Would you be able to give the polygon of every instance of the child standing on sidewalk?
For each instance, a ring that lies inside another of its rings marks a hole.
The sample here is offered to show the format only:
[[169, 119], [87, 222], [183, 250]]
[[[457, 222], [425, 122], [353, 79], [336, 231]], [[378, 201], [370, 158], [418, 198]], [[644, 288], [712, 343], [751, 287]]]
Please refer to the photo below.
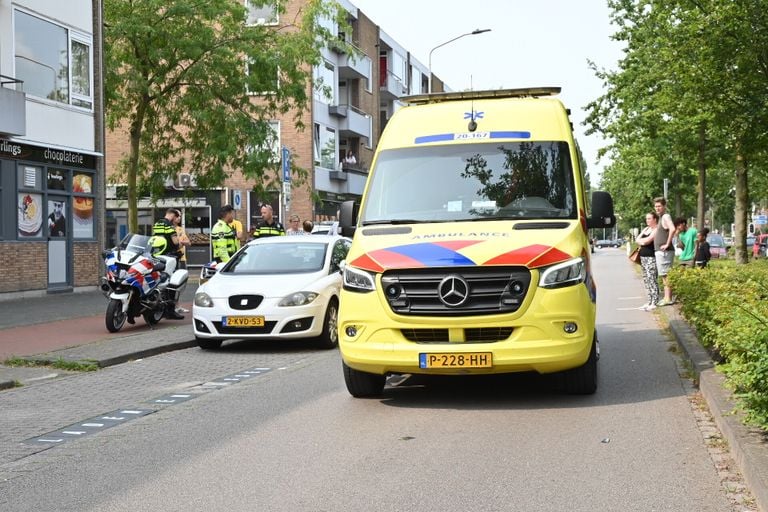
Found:
[[702, 268], [706, 267], [711, 257], [710, 248], [706, 238], [709, 232], [709, 228], [703, 228], [701, 232], [697, 233], [697, 237], [694, 258], [695, 266], [698, 268]]

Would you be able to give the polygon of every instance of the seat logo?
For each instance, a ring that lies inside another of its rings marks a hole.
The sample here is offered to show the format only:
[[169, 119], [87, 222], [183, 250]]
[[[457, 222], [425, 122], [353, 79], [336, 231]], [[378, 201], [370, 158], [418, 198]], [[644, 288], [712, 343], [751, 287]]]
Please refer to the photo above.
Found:
[[469, 295], [469, 286], [465, 279], [458, 275], [453, 274], [446, 277], [442, 280], [438, 286], [438, 296], [441, 301], [444, 304], [449, 307], [456, 307], [462, 305], [467, 299]]

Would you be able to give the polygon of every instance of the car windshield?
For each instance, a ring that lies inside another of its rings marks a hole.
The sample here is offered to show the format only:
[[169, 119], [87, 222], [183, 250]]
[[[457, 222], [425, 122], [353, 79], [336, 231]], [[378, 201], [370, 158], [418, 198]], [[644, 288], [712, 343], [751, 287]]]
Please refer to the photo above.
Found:
[[383, 151], [378, 155], [361, 218], [362, 225], [393, 223], [510, 219], [577, 218], [577, 209], [569, 147], [566, 142], [518, 142], [512, 143], [491, 142], [485, 143], [421, 147]]
[[250, 244], [234, 256], [220, 272], [227, 274], [277, 274], [315, 272], [321, 270], [324, 266], [327, 244], [323, 242], [318, 243], [306, 242], [298, 242], [294, 243], [262, 243]]

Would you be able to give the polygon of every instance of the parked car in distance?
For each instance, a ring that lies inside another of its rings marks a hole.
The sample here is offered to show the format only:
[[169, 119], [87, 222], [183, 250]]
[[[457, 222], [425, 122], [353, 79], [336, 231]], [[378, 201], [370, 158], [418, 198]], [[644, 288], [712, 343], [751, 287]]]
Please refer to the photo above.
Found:
[[614, 247], [618, 247], [621, 245], [615, 240], [598, 240], [595, 244], [596, 249], [597, 248]]
[[197, 289], [193, 305], [193, 330], [199, 346], [204, 349], [216, 349], [227, 339], [274, 339], [314, 338], [320, 348], [335, 348], [339, 342], [337, 332], [339, 293], [342, 282], [340, 263], [345, 259], [351, 243], [351, 239], [335, 236], [303, 236], [273, 237], [251, 241], [239, 251], [225, 264], [219, 264], [214, 275]]
[[315, 224], [314, 225], [311, 232], [312, 235], [334, 235], [338, 234], [338, 221], [327, 222], [329, 221], [322, 221]]
[[726, 256], [727, 250], [723, 236], [719, 234], [713, 233], [707, 234], [707, 242], [709, 243], [711, 256], [713, 258], [725, 258]]

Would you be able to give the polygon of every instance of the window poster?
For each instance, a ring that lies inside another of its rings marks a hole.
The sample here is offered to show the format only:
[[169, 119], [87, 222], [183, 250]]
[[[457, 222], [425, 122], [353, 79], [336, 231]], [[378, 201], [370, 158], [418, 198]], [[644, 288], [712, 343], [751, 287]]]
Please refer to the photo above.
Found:
[[52, 238], [62, 238], [67, 236], [66, 201], [62, 198], [48, 200], [48, 208], [49, 214], [47, 219], [48, 235]]
[[[81, 197], [75, 196], [73, 199], [73, 236], [76, 238], [93, 238], [94, 227], [93, 210], [94, 199], [89, 197]], [[73, 177], [73, 192], [78, 193], [89, 194], [93, 193], [93, 176], [89, 174], [75, 174]]]
[[18, 234], [19, 238], [42, 238], [43, 211], [42, 202], [42, 194], [19, 193], [17, 206], [18, 210]]
[[48, 190], [58, 190], [62, 191], [66, 190], [66, 175], [64, 171], [58, 170], [47, 170], [47, 186]]

